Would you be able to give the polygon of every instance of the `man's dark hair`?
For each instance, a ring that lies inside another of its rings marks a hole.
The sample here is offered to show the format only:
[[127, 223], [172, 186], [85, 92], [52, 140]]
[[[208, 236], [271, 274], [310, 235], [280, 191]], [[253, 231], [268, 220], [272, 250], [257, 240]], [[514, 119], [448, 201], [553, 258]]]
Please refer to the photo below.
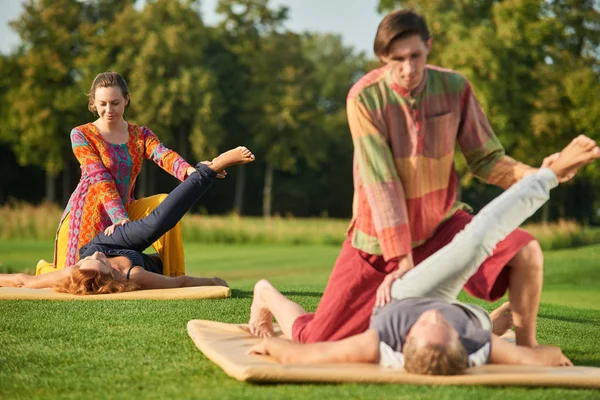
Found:
[[425, 42], [429, 41], [430, 35], [425, 19], [422, 16], [411, 10], [398, 10], [392, 12], [385, 16], [379, 25], [374, 42], [374, 53], [380, 59], [388, 55], [389, 49], [391, 44], [394, 40], [408, 37], [414, 35], [419, 35], [421, 39]]

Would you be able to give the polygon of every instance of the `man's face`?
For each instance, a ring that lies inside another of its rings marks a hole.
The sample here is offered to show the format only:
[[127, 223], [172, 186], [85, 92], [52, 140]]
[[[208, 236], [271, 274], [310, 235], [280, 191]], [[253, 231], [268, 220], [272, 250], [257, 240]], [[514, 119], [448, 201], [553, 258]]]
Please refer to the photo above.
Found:
[[446, 346], [453, 341], [460, 340], [458, 332], [454, 328], [442, 315], [437, 309], [433, 309], [424, 312], [415, 322], [409, 331], [406, 340], [410, 337], [414, 337], [417, 339], [419, 346], [436, 345]]
[[391, 44], [387, 56], [382, 57], [382, 61], [390, 67], [394, 82], [409, 91], [415, 89], [422, 81], [428, 54], [430, 52], [432, 40], [431, 38], [425, 43], [419, 35], [413, 35], [403, 38], [395, 39]]

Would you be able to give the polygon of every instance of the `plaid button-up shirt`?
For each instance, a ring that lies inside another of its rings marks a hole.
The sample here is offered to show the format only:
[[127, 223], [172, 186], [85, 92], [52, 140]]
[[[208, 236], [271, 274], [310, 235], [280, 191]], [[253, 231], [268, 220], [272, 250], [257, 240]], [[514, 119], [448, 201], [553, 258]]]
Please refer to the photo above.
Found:
[[466, 78], [457, 72], [428, 65], [422, 83], [410, 93], [394, 83], [386, 66], [372, 71], [360, 79], [350, 90], [347, 100], [347, 115], [354, 145], [354, 183], [353, 216], [349, 229], [353, 246], [370, 254], [383, 255], [387, 261], [410, 253], [413, 248], [423, 243], [434, 234], [437, 227], [458, 209], [468, 209], [468, 205], [456, 201], [457, 174], [452, 162], [457, 142], [466, 159], [472, 173], [487, 182], [506, 188], [519, 180], [530, 167], [505, 155], [504, 149], [495, 135]]

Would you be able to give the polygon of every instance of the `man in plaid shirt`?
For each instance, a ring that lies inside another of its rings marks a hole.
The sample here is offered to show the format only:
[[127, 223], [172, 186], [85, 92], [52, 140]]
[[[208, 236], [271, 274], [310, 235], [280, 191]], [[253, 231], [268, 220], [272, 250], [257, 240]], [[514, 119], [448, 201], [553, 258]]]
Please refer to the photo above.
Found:
[[[354, 145], [354, 184], [353, 215], [348, 234], [316, 313], [299, 316], [293, 324], [293, 338], [301, 343], [338, 340], [364, 331], [368, 327], [370, 314], [375, 304], [382, 306], [390, 300], [390, 288], [393, 282], [449, 242], [472, 218], [467, 205], [456, 200], [457, 176], [453, 163], [454, 147], [458, 144], [470, 167], [472, 173], [487, 182], [505, 189], [536, 170], [507, 156], [493, 132], [468, 80], [457, 72], [426, 64], [432, 41], [424, 19], [412, 11], [403, 10], [389, 13], [380, 23], [374, 45], [375, 53], [385, 65], [361, 78], [350, 90], [347, 100], [347, 115]], [[528, 233], [517, 228], [500, 244], [463, 288], [473, 296], [491, 301], [499, 300], [508, 289], [518, 345], [536, 346], [535, 324], [542, 287], [543, 259], [539, 243]]]

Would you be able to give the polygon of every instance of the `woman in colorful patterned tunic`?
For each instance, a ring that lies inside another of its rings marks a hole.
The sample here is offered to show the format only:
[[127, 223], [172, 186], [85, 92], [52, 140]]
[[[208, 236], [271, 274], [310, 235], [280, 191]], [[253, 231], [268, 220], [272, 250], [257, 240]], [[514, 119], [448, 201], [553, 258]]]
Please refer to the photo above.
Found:
[[[123, 115], [130, 102], [128, 87], [122, 76], [113, 72], [105, 72], [96, 76], [90, 89], [88, 109], [99, 117], [96, 121], [74, 128], [70, 135], [74, 154], [81, 166], [81, 178], [65, 209], [57, 231], [53, 264], [40, 260], [35, 274], [41, 274], [73, 265], [78, 261], [80, 248], [102, 232], [110, 235], [117, 226], [146, 216], [165, 198], [165, 194], [134, 200], [135, 182], [141, 170], [144, 158], [151, 160], [180, 181], [184, 181], [195, 169], [175, 152], [164, 147], [155, 134], [148, 128], [131, 124], [124, 120]], [[163, 274], [169, 276], [183, 275], [185, 271], [180, 223], [152, 245], [163, 261]]]

